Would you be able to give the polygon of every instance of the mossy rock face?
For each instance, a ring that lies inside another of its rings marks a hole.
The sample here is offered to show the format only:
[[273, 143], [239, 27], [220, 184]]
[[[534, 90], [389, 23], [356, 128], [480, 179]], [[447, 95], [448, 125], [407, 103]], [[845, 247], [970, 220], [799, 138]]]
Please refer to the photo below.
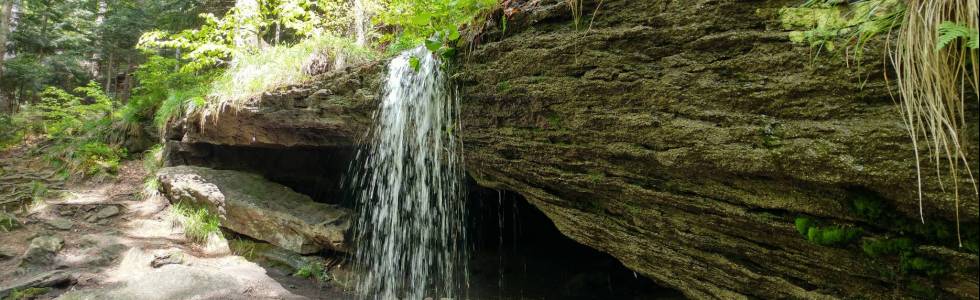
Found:
[[[785, 18], [800, 1], [604, 1], [589, 31], [576, 31], [566, 8], [558, 1], [545, 1], [508, 22], [507, 32], [490, 31], [465, 59], [456, 77], [462, 85], [463, 137], [468, 170], [482, 185], [519, 192], [551, 218], [566, 236], [619, 258], [626, 266], [694, 298], [890, 298], [908, 284], [898, 277], [883, 275], [863, 248], [863, 240], [900, 236], [903, 231], [936, 238], [914, 244], [955, 248], [956, 232], [947, 230], [955, 218], [955, 201], [936, 186], [934, 174], [925, 174], [924, 207], [926, 226], [885, 227], [870, 221], [894, 216], [917, 221], [919, 212], [913, 151], [884, 79], [881, 51], [868, 51], [848, 68], [842, 55], [816, 55], [810, 44], [793, 43], [791, 33], [821, 25], [809, 19], [785, 28]], [[964, 279], [976, 274], [975, 268], [938, 275], [948, 282], [934, 287], [937, 294], [952, 298], [976, 298], [976, 280]], [[963, 196], [959, 207], [964, 226], [978, 222], [978, 199]], [[855, 187], [872, 192], [884, 201], [852, 208]], [[913, 276], [928, 278], [928, 264], [910, 258], [907, 269], [922, 269]], [[802, 215], [821, 222], [798, 225], [795, 218]], [[978, 136], [970, 134], [970, 153], [977, 153]], [[976, 109], [967, 117], [973, 133], [977, 125]], [[596, 1], [585, 1], [585, 15], [590, 17]], [[972, 195], [973, 190], [963, 183], [961, 195]], [[870, 41], [868, 48], [882, 47], [881, 41]]]

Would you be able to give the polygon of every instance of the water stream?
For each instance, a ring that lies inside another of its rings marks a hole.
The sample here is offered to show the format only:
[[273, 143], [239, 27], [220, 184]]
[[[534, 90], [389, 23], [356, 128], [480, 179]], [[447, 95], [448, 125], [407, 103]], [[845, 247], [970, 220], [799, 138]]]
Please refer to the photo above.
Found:
[[463, 198], [463, 178], [459, 139], [458, 100], [450, 89], [439, 62], [431, 53], [420, 47], [401, 54], [390, 62], [379, 109], [375, 112], [373, 126], [352, 167], [354, 176], [350, 186], [355, 193], [358, 216], [355, 226], [355, 239], [358, 244], [355, 253], [355, 271], [358, 275], [356, 292], [366, 298], [383, 299], [465, 298], [467, 249], [465, 228], [466, 214]]

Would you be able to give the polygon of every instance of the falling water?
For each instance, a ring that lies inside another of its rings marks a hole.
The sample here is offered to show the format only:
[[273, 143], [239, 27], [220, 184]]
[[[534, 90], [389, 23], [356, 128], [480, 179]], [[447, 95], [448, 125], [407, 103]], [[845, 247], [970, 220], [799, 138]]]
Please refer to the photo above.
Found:
[[460, 143], [456, 136], [459, 131], [458, 114], [458, 100], [450, 90], [438, 60], [422, 47], [401, 54], [390, 62], [380, 106], [374, 116], [374, 126], [367, 135], [366, 147], [358, 152], [358, 158], [352, 167], [355, 174], [352, 184], [356, 194], [358, 213], [355, 235], [358, 243], [356, 252], [357, 292], [367, 298], [383, 299], [464, 298], [466, 282], [465, 206], [462, 193]]

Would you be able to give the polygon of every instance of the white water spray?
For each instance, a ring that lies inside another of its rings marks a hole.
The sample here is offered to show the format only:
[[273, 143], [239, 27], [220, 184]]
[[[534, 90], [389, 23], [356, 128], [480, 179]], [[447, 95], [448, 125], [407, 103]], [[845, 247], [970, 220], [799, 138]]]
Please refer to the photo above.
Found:
[[352, 169], [355, 175], [351, 186], [356, 194], [358, 214], [355, 235], [357, 243], [355, 272], [359, 273], [357, 293], [367, 298], [384, 299], [465, 298], [466, 268], [465, 204], [462, 193], [461, 145], [456, 135], [459, 131], [458, 100], [450, 90], [438, 60], [428, 51], [421, 47], [401, 54], [390, 62], [380, 106], [374, 116], [374, 124], [366, 140], [367, 147], [359, 151]]

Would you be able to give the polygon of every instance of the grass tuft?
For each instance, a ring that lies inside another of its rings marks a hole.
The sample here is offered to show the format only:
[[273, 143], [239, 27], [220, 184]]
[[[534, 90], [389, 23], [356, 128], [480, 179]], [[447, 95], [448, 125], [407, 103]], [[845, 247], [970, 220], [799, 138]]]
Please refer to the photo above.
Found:
[[185, 237], [194, 242], [200, 244], [205, 244], [212, 235], [221, 237], [220, 224], [220, 217], [210, 213], [206, 207], [196, 207], [181, 202], [171, 205], [170, 210], [171, 214], [183, 229]]
[[330, 280], [330, 277], [326, 270], [322, 264], [318, 262], [309, 262], [298, 269], [293, 275], [294, 276], [302, 278], [311, 278], [319, 282], [325, 282]]

